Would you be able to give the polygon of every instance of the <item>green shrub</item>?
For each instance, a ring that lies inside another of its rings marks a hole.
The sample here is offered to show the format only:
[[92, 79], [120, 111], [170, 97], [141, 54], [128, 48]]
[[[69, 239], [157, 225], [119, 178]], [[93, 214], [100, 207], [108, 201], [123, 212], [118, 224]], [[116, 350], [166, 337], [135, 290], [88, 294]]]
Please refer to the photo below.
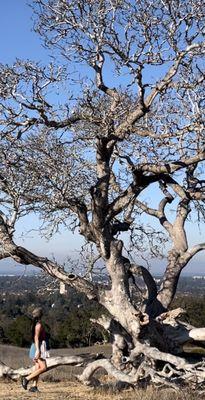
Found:
[[187, 296], [186, 296], [181, 295], [176, 297], [172, 304], [172, 308], [183, 307], [181, 308], [185, 309], [186, 313], [183, 318], [186, 321], [192, 325], [199, 327], [205, 326], [205, 297]]
[[21, 315], [23, 316], [19, 316], [8, 325], [5, 331], [5, 335], [7, 339], [8, 339], [10, 344], [16, 345], [21, 347], [25, 347], [31, 344], [31, 320], [26, 316]]

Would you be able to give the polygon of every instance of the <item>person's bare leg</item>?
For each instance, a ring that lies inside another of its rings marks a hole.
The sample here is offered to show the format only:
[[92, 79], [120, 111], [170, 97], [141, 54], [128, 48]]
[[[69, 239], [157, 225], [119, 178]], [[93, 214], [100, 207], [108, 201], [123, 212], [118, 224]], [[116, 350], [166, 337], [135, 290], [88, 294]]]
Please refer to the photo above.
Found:
[[[46, 371], [47, 368], [45, 360], [38, 360], [36, 361], [35, 362], [35, 371], [26, 377], [21, 377], [21, 383], [24, 389], [27, 390], [28, 383], [32, 380], [34, 382], [30, 389], [31, 391], [35, 391], [35, 388], [37, 388], [37, 384], [39, 376], [39, 375], [45, 371]], [[32, 388], [33, 386], [34, 390], [32, 390]]]
[[33, 385], [31, 386], [36, 387], [37, 387], [38, 382], [39, 378], [39, 376], [33, 379]]
[[[35, 388], [37, 388], [39, 377], [38, 375], [37, 377], [33, 379], [33, 383], [32, 387]], [[37, 360], [35, 363], [35, 370], [38, 370], [39, 369], [39, 365]]]
[[39, 368], [35, 371], [26, 377], [26, 380], [29, 381], [34, 380], [34, 378], [37, 378], [41, 373], [45, 372], [47, 368], [46, 363], [44, 360], [38, 359], [38, 364]]

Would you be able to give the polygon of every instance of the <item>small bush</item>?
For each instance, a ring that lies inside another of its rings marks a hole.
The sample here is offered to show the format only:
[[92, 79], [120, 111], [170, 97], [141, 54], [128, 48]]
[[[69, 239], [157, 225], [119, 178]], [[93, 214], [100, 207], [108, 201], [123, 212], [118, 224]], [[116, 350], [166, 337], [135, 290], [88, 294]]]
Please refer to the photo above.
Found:
[[31, 341], [31, 320], [26, 316], [19, 316], [16, 318], [6, 327], [5, 334], [6, 338], [10, 341], [8, 342], [17, 346], [24, 347], [25, 347], [29, 345]]

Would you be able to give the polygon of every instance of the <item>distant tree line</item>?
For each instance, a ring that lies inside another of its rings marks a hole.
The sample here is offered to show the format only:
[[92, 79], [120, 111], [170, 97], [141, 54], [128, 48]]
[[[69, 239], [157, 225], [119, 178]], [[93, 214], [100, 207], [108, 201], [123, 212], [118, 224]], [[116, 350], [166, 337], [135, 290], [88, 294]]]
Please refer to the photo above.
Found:
[[186, 311], [186, 314], [182, 317], [179, 319], [183, 319], [192, 325], [197, 326], [195, 327], [205, 326], [205, 296], [189, 295], [189, 296], [181, 294], [176, 297], [172, 304], [172, 308], [181, 307]]
[[10, 344], [23, 347], [29, 346], [31, 342], [31, 311], [33, 305], [43, 307], [44, 311], [44, 324], [50, 340], [50, 345], [52, 348], [69, 347], [79, 347], [92, 345], [97, 342], [102, 342], [108, 339], [108, 334], [102, 328], [95, 326], [90, 322], [90, 318], [97, 318], [100, 314], [100, 307], [92, 301], [92, 303], [87, 300], [84, 296], [69, 288], [69, 295], [61, 295], [57, 292], [51, 293], [48, 297], [48, 293], [37, 295], [31, 292], [19, 295], [20, 294], [7, 293], [6, 296], [0, 293], [0, 343]]
[[[109, 341], [108, 333], [101, 328], [94, 325], [90, 322], [90, 318], [97, 318], [101, 311], [99, 305], [94, 302], [89, 302], [85, 296], [76, 292], [75, 290], [69, 289], [67, 295], [60, 295], [59, 292], [54, 292], [49, 295], [45, 292], [37, 294], [31, 291], [21, 294], [15, 293], [0, 294], [0, 343], [10, 344], [22, 347], [26, 347], [30, 345], [31, 341], [31, 310], [34, 305], [43, 307], [44, 311], [44, 324], [49, 337], [51, 348], [74, 347], [79, 347], [92, 345], [97, 342]], [[205, 326], [205, 296], [198, 297], [194, 295], [186, 296], [180, 293], [172, 305], [174, 309], [179, 306], [186, 310], [186, 314], [183, 318], [188, 322], [196, 326]]]

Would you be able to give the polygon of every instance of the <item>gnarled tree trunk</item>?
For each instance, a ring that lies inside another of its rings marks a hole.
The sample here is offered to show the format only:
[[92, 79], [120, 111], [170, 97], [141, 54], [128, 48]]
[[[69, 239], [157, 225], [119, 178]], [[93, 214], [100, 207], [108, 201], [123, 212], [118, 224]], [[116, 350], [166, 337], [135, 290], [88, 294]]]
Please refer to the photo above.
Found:
[[[203, 2], [176, 0], [124, 0], [116, 1], [106, 0], [94, 1], [32, 0], [33, 8], [37, 19], [35, 29], [45, 41], [45, 45], [58, 49], [69, 65], [62, 69], [62, 58], [59, 66], [50, 65], [46, 68], [36, 63], [18, 60], [11, 66], [0, 64], [0, 259], [11, 257], [16, 262], [37, 267], [59, 280], [73, 287], [104, 307], [107, 316], [98, 320], [111, 334], [114, 351], [110, 360], [96, 361], [86, 368], [80, 379], [86, 382], [91, 381], [96, 370], [102, 368], [119, 380], [133, 384], [139, 381], [170, 384], [195, 381], [198, 386], [204, 382], [204, 361], [186, 360], [183, 344], [187, 342], [200, 342], [203, 350], [205, 328], [197, 329], [180, 321], [180, 310], [170, 313], [169, 308], [175, 294], [180, 274], [192, 257], [205, 248], [205, 242], [190, 247], [185, 228], [189, 213], [205, 218], [204, 204], [205, 196], [204, 162], [205, 158], [204, 133], [204, 73], [201, 60], [205, 53], [203, 33], [205, 15]], [[86, 278], [92, 275], [92, 266], [83, 276], [67, 272], [58, 263], [37, 255], [17, 243], [14, 236], [17, 219], [31, 213], [39, 214], [49, 232], [55, 232], [62, 226], [72, 230], [77, 227], [87, 243], [91, 244], [106, 269], [109, 284]], [[147, 258], [147, 253], [164, 255], [165, 239], [171, 243], [160, 289], [148, 270], [131, 262], [130, 251], [125, 251], [121, 235], [124, 231], [128, 234], [134, 247], [143, 260]], [[141, 219], [143, 213], [157, 220], [162, 232], [153, 224], [151, 231]], [[141, 274], [147, 290], [138, 290], [135, 274]], [[56, 97], [59, 87], [66, 89], [60, 105]], [[72, 61], [82, 77], [76, 82]], [[88, 75], [91, 80], [94, 74], [96, 79], [89, 84]]]

